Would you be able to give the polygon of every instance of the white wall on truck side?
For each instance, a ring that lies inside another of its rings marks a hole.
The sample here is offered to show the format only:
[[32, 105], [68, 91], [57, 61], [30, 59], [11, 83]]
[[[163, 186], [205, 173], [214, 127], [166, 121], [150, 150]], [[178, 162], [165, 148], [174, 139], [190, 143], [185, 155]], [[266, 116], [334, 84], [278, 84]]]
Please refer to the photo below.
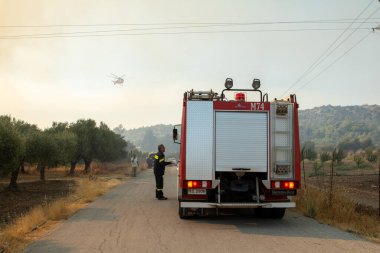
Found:
[[213, 134], [214, 130], [213, 107], [213, 101], [187, 101], [186, 114], [186, 179], [197, 180], [210, 180], [214, 179], [213, 166]]

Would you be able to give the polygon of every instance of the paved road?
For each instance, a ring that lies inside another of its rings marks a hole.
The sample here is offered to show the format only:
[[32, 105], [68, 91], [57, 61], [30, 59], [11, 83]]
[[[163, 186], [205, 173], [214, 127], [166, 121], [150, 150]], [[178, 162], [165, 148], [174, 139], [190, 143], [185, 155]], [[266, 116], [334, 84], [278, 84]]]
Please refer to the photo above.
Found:
[[380, 245], [366, 241], [354, 235], [317, 222], [289, 211], [283, 220], [267, 220], [250, 217], [233, 216], [202, 218], [190, 220], [180, 220], [177, 213], [178, 209], [178, 204], [176, 200], [176, 168], [169, 168], [165, 176], [167, 201], [157, 201], [154, 197], [154, 184], [152, 170], [143, 172], [136, 178], [115, 188], [59, 226], [55, 231], [31, 245], [25, 252], [30, 253], [46, 253], [93, 252], [97, 253], [128, 252], [229, 252], [269, 252], [273, 253], [300, 252], [380, 252]]

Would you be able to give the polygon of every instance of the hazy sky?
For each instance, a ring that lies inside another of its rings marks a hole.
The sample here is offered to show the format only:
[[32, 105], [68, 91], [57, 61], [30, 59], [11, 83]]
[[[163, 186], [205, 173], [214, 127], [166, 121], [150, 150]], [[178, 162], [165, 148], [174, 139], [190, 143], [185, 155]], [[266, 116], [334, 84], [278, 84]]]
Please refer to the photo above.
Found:
[[[207, 23], [295, 21], [354, 19], [368, 4], [372, 3], [361, 17], [361, 21], [380, 7], [378, 0], [290, 0], [286, 1], [274, 0], [186, 0], [81, 0], [0, 0], [0, 105], [0, 114], [8, 114], [46, 128], [53, 121], [74, 121], [79, 118], [92, 118], [114, 127], [121, 123], [127, 128], [163, 123], [180, 123], [182, 93], [189, 89], [222, 91], [225, 77], [232, 77], [236, 87], [250, 88], [253, 77], [262, 80], [262, 90], [269, 93], [269, 99], [280, 96], [327, 48], [343, 30], [317, 30], [285, 32], [203, 33], [131, 35], [127, 36], [6, 39], [6, 36], [32, 34], [121, 30], [153, 27], [148, 25], [111, 26], [5, 27], [10, 26], [102, 24], [171, 23]], [[302, 109], [328, 104], [336, 105], [379, 104], [380, 66], [380, 31], [371, 34], [360, 44], [327, 71], [307, 86], [296, 93]], [[165, 30], [160, 29], [168, 25], [154, 25], [159, 30], [142, 30], [111, 32], [107, 34], [182, 32], [239, 31], [293, 29], [345, 29], [350, 23], [333, 23], [252, 25], [186, 28]], [[307, 81], [342, 54], [370, 31], [370, 29], [357, 31], [304, 81]], [[126, 82], [123, 87], [113, 86], [109, 77], [111, 73], [126, 75]], [[360, 27], [371, 28], [380, 24], [380, 10], [372, 16], [371, 23], [365, 23]], [[170, 26], [187, 26], [189, 24], [175, 24]], [[300, 82], [292, 92], [306, 82]]]

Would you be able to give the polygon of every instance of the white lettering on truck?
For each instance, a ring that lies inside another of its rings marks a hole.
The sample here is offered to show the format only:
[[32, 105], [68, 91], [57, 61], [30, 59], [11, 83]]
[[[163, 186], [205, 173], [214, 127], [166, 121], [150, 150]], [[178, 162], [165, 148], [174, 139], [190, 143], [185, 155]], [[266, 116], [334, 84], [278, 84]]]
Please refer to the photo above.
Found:
[[263, 111], [264, 109], [264, 103], [251, 103], [251, 110], [254, 111]]

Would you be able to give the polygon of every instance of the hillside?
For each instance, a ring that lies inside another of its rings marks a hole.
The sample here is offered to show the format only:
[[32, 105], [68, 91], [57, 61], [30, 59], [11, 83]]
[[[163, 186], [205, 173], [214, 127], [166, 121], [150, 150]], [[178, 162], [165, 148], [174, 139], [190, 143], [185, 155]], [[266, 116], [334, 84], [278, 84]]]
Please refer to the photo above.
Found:
[[172, 139], [172, 133], [173, 125], [166, 125], [161, 124], [157, 125], [127, 130], [121, 125], [114, 129], [115, 132], [125, 137], [125, 139], [133, 143], [137, 147], [142, 150], [148, 152], [152, 152], [157, 150], [157, 145], [163, 143], [167, 148], [167, 152], [172, 153], [179, 152], [179, 145], [174, 143]]
[[[317, 107], [312, 109], [302, 110], [299, 111], [301, 143], [311, 141], [315, 143], [317, 147], [336, 146], [343, 142], [349, 149], [351, 146], [360, 147], [360, 145], [368, 146], [372, 143], [378, 147], [380, 144], [380, 105], [346, 106], [336, 106], [326, 105], [328, 106]], [[163, 125], [158, 125], [127, 130], [120, 126], [114, 129], [115, 132], [124, 135], [126, 140], [130, 141], [145, 151], [155, 151], [158, 143], [162, 143], [167, 146], [168, 152], [178, 152], [180, 146], [172, 142], [172, 125]]]
[[306, 110], [301, 110], [299, 114], [300, 124], [300, 133], [301, 141], [312, 141], [318, 146], [335, 146], [340, 143], [359, 142], [370, 144], [371, 140], [374, 145], [379, 146], [380, 142], [380, 105], [346, 106], [334, 106], [328, 105]]

